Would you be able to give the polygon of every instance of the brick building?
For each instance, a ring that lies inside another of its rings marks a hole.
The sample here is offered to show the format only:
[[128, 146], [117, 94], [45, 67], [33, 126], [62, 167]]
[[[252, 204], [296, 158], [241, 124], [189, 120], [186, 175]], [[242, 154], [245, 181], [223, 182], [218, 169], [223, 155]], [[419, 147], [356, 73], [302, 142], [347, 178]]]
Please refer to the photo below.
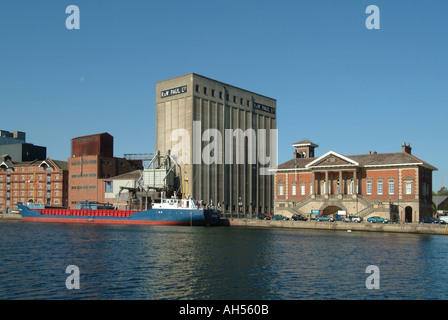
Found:
[[18, 201], [23, 203], [30, 202], [50, 206], [62, 207], [68, 205], [68, 179], [67, 162], [49, 159], [20, 162], [14, 162], [9, 155], [5, 155], [0, 158], [0, 212], [11, 212], [18, 209], [15, 206]]
[[310, 141], [304, 140], [294, 144], [295, 150], [293, 159], [279, 165], [275, 177], [275, 192], [274, 201], [276, 213], [282, 213], [286, 215], [298, 213], [311, 218], [316, 214], [332, 215], [337, 219], [344, 215], [359, 215], [365, 219], [369, 216], [378, 215], [400, 222], [417, 222], [423, 217], [430, 217], [432, 213], [432, 173], [436, 168], [412, 155], [410, 145], [403, 143], [401, 152], [393, 153], [383, 153], [371, 152], [361, 155], [345, 156], [331, 150], [320, 157], [314, 157], [314, 149], [319, 146]]
[[118, 158], [113, 156], [113, 137], [107, 133], [101, 133], [72, 139], [72, 157], [68, 159], [69, 181], [69, 204], [70, 208], [74, 208], [83, 201], [87, 200], [91, 201], [106, 202], [109, 200], [106, 194], [113, 192], [113, 177], [142, 168], [142, 160], [127, 160], [123, 158]]

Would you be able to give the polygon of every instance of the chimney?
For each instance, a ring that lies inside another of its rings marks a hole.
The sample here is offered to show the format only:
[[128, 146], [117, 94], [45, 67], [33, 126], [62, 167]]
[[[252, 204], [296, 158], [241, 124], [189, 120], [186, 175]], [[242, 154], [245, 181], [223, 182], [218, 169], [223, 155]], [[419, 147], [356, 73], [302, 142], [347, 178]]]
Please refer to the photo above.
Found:
[[412, 149], [409, 142], [407, 146], [405, 142], [403, 142], [402, 147], [402, 152], [404, 152], [410, 154], [411, 154], [411, 151]]

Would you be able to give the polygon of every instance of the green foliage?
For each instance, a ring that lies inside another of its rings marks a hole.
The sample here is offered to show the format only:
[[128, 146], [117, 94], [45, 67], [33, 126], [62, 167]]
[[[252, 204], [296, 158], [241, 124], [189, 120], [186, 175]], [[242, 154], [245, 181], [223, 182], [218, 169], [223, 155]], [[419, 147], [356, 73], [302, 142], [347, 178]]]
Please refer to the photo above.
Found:
[[437, 192], [436, 194], [433, 190], [433, 195], [446, 196], [448, 196], [448, 188], [444, 186], [442, 186]]

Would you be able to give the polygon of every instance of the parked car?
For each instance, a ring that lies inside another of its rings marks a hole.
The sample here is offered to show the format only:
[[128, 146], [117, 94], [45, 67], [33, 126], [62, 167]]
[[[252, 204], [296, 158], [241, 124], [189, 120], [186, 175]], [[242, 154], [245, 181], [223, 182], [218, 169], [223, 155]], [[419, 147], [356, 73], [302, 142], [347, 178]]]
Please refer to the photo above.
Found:
[[273, 218], [275, 220], [289, 220], [289, 218], [282, 215], [276, 214], [278, 215], [274, 215]]
[[446, 224], [446, 222], [445, 221], [438, 218], [422, 218], [421, 223], [425, 223], [442, 224]]
[[334, 220], [333, 218], [326, 215], [319, 215], [315, 217], [316, 221], [326, 221], [333, 222]]
[[376, 223], [388, 223], [388, 219], [383, 218], [379, 216], [372, 216], [367, 219], [367, 222]]
[[307, 221], [307, 218], [306, 218], [299, 214], [294, 214], [291, 218], [292, 220], [297, 221]]
[[271, 218], [271, 216], [267, 214], [261, 213], [259, 213], [256, 217], [256, 219], [265, 220], [270, 220]]
[[347, 222], [355, 222], [360, 223], [362, 220], [362, 218], [358, 216], [352, 216], [344, 218], [344, 220], [342, 221]]

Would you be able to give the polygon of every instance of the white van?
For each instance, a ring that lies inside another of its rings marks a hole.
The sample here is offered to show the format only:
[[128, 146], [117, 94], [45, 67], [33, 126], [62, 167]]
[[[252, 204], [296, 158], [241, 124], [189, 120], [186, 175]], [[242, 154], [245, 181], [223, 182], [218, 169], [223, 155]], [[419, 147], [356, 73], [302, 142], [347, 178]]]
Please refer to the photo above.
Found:
[[448, 223], [448, 216], [439, 216], [440, 221], [445, 221], [443, 222]]

